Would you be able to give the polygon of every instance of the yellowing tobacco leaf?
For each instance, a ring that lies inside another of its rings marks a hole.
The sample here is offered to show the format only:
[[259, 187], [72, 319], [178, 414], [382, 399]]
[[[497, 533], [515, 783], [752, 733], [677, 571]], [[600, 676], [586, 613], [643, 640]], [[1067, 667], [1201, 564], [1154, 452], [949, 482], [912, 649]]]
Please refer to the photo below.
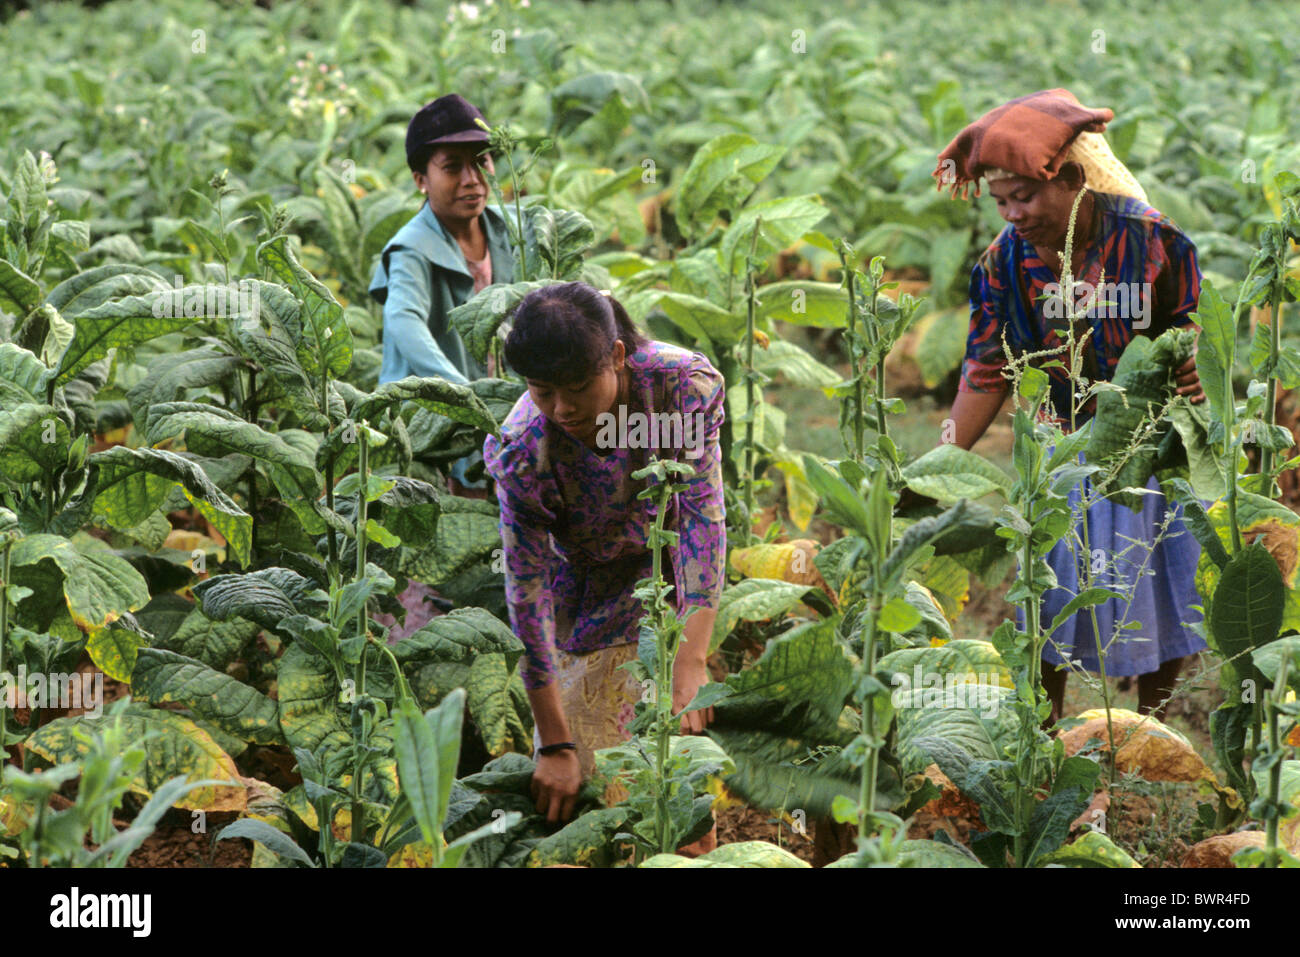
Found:
[[748, 578], [767, 578], [820, 588], [833, 598], [833, 594], [814, 563], [814, 559], [820, 548], [816, 542], [806, 539], [789, 542], [759, 545], [731, 550], [730, 563], [736, 571]]
[[[1199, 782], [1217, 783], [1216, 776], [1183, 735], [1153, 718], [1123, 709], [1112, 709], [1111, 713], [1117, 750], [1115, 757], [1117, 771], [1136, 773], [1148, 781]], [[1100, 739], [1102, 750], [1110, 750], [1105, 709], [1094, 709], [1078, 715], [1085, 722], [1064, 732], [1060, 735], [1067, 755], [1076, 754], [1090, 738]]]
[[1263, 831], [1246, 831], [1210, 837], [1194, 845], [1189, 849], [1180, 866], [1184, 868], [1231, 868], [1235, 866], [1231, 860], [1233, 854], [1247, 847], [1264, 847], [1265, 837]]

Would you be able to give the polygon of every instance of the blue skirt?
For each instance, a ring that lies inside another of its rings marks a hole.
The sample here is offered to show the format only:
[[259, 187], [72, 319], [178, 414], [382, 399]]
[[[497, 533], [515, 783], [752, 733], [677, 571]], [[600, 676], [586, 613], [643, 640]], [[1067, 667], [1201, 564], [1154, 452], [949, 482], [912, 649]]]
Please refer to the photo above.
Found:
[[[1190, 607], [1201, 603], [1194, 579], [1201, 548], [1183, 522], [1181, 505], [1172, 502], [1174, 515], [1161, 542], [1151, 548], [1171, 504], [1163, 494], [1144, 495], [1140, 514], [1110, 499], [1097, 500], [1088, 511], [1088, 530], [1094, 586], [1110, 588], [1126, 596], [1075, 613], [1047, 638], [1042, 661], [1056, 666], [1075, 659], [1089, 672], [1100, 673], [1097, 640], [1091, 623], [1094, 610], [1101, 635], [1108, 676], [1139, 675], [1156, 671], [1162, 663], [1204, 650], [1208, 645], [1184, 622], [1200, 622], [1201, 612]], [[1057, 586], [1044, 594], [1040, 618], [1044, 631], [1079, 589], [1079, 561], [1083, 561], [1063, 539], [1051, 549], [1046, 560], [1057, 576]], [[1073, 488], [1068, 497], [1077, 524], [1082, 510], [1080, 486]], [[1118, 630], [1120, 624], [1139, 621], [1140, 627]], [[1152, 476], [1146, 487], [1159, 491], [1159, 482]], [[1023, 613], [1017, 605], [1017, 625], [1024, 627]], [[1084, 487], [1092, 494], [1091, 483], [1084, 479]], [[1083, 529], [1077, 525], [1080, 544]]]

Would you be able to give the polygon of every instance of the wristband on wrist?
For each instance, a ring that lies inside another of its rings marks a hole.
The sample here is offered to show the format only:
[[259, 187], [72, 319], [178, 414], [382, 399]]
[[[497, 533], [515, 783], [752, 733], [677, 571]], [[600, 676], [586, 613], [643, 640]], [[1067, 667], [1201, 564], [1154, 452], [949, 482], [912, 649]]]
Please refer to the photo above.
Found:
[[545, 756], [551, 756], [563, 750], [570, 750], [577, 751], [576, 743], [569, 741], [542, 746], [538, 748], [538, 754]]

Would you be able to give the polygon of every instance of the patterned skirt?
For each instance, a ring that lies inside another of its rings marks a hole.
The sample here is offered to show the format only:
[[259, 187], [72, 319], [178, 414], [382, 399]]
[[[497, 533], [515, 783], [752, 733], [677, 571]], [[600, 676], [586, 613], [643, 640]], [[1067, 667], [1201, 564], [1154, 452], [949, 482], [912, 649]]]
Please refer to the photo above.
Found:
[[[632, 722], [635, 703], [641, 698], [643, 691], [640, 682], [619, 666], [636, 659], [637, 643], [620, 645], [581, 655], [555, 650], [556, 684], [564, 713], [567, 719], [584, 777], [590, 776], [594, 770], [594, 752], [628, 740], [627, 726]], [[535, 728], [534, 749], [541, 746], [540, 734]]]

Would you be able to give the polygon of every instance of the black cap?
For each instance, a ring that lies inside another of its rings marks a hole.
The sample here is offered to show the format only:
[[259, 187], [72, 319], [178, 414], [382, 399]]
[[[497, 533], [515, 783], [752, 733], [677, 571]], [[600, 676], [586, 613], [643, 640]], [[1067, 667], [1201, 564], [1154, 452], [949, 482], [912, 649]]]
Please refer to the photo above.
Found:
[[489, 140], [488, 132], [478, 125], [474, 120], [485, 120], [482, 113], [464, 98], [456, 94], [447, 94], [425, 105], [414, 115], [408, 127], [405, 144], [408, 163], [414, 170], [417, 158], [430, 146], [441, 144], [468, 143], [476, 142], [485, 143]]

